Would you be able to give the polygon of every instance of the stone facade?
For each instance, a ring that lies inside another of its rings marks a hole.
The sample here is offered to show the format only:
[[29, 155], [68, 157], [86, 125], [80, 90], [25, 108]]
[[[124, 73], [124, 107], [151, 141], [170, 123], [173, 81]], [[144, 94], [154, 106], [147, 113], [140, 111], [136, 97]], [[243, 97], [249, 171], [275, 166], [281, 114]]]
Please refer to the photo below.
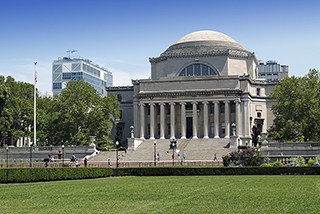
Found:
[[[134, 137], [142, 139], [168, 139], [174, 137], [178, 139], [193, 138], [229, 138], [234, 135], [240, 139], [248, 141], [251, 136], [251, 129], [255, 124], [262, 133], [266, 133], [268, 128], [272, 125], [271, 106], [269, 96], [276, 83], [269, 82], [257, 79], [258, 69], [258, 62], [254, 53], [247, 50], [233, 39], [224, 34], [212, 31], [199, 31], [187, 35], [179, 40], [158, 57], [150, 58], [151, 68], [151, 79], [132, 80], [133, 86], [132, 90], [133, 100], [131, 108], [127, 108], [126, 114], [133, 114], [133, 120], [123, 121], [127, 127], [134, 126]], [[130, 132], [126, 131], [125, 136], [130, 137]], [[113, 94], [118, 92], [113, 88]]]

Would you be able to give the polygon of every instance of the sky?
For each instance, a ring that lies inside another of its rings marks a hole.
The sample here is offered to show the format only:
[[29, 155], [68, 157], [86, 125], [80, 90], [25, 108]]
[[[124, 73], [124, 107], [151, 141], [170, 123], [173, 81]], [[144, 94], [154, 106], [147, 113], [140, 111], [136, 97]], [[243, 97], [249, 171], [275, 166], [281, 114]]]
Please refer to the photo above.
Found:
[[180, 38], [189, 33], [200, 30], [211, 30], [221, 32], [231, 37], [251, 51], [255, 53], [258, 60], [275, 60], [282, 64], [289, 65], [289, 76], [305, 76], [312, 67], [320, 71], [320, 0], [270, 0], [266, 1], [248, 0], [112, 0], [0, 0], [0, 76], [11, 76], [18, 81], [33, 83], [34, 77], [34, 61], [38, 62], [36, 68], [38, 75], [37, 88], [41, 91], [51, 91], [52, 85], [52, 62], [60, 57], [68, 56], [67, 50], [78, 50], [72, 56], [79, 56], [89, 59], [113, 72], [113, 86], [131, 85], [131, 79], [145, 79], [150, 77], [151, 69], [148, 57], [157, 57]]

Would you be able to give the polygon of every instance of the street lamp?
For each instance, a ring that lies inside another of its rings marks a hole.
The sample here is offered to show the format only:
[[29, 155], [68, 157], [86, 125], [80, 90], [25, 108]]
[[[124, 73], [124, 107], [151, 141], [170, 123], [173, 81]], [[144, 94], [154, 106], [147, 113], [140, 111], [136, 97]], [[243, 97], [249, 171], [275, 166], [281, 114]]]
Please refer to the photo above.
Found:
[[156, 141], [154, 141], [154, 166], [156, 166], [156, 158], [157, 160], [156, 153]]
[[120, 167], [119, 166], [119, 162], [117, 161], [119, 160], [118, 153], [118, 149], [119, 143], [117, 140], [115, 144], [116, 144], [116, 168]]
[[64, 167], [64, 145], [62, 145], [62, 167]]
[[9, 166], [8, 162], [9, 160], [9, 147], [7, 145], [6, 149], [7, 153], [7, 169]]
[[33, 143], [31, 143], [30, 146], [30, 165], [29, 163], [31, 169], [32, 165], [32, 149]]

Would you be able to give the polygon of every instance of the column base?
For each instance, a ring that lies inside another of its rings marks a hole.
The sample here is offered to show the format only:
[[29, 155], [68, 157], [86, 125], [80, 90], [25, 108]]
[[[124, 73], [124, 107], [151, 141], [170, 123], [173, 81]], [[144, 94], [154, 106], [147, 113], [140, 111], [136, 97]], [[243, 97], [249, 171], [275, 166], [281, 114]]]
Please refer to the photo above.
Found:
[[231, 136], [226, 136], [223, 138], [229, 139], [230, 137]]
[[182, 137], [180, 138], [182, 139], [186, 139], [186, 137], [184, 136]]
[[198, 137], [197, 136], [193, 136], [192, 139], [198, 139]]
[[214, 138], [221, 138], [218, 136], [214, 136]]
[[209, 139], [209, 137], [207, 136], [202, 137], [205, 139]]
[[152, 140], [155, 140], [155, 137], [151, 137], [148, 139]]
[[144, 137], [140, 137], [141, 140], [145, 140], [145, 138]]
[[162, 140], [166, 138], [164, 137], [160, 137], [161, 140], [162, 138]]

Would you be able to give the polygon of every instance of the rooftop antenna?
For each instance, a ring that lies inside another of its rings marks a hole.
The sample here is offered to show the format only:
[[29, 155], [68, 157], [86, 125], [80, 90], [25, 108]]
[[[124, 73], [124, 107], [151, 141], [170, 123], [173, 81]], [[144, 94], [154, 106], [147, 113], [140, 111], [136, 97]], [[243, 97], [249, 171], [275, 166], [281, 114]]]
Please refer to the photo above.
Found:
[[69, 55], [69, 59], [71, 55], [71, 54], [77, 52], [77, 50], [68, 50], [66, 51]]

